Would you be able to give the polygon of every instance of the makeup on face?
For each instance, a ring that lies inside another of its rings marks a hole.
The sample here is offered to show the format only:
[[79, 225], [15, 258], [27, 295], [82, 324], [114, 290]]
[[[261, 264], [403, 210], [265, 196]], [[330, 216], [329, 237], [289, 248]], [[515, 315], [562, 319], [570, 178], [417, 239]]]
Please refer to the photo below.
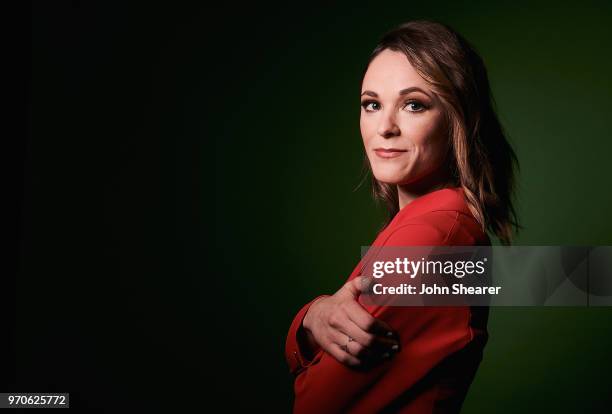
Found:
[[390, 159], [400, 157], [404, 155], [408, 152], [408, 150], [396, 148], [392, 148], [378, 147], [380, 148], [375, 148], [374, 151], [378, 157], [385, 159]]

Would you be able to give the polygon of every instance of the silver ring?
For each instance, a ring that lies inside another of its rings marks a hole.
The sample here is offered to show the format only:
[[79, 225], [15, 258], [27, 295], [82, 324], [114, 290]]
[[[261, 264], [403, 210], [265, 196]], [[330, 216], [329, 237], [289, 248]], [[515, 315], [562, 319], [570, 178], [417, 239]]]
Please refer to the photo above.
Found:
[[348, 344], [352, 341], [354, 341], [355, 340], [351, 337], [347, 335], [347, 343], [345, 345], [341, 345], [341, 349], [348, 353], [349, 353], [348, 348]]

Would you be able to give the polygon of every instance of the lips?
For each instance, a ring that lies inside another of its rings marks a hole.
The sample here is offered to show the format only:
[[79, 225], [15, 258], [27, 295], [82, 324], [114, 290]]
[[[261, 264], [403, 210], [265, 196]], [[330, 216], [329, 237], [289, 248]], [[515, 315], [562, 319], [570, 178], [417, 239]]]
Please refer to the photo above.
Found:
[[377, 148], [373, 150], [379, 157], [384, 158], [386, 159], [399, 157], [407, 152], [407, 150], [405, 150], [394, 148]]

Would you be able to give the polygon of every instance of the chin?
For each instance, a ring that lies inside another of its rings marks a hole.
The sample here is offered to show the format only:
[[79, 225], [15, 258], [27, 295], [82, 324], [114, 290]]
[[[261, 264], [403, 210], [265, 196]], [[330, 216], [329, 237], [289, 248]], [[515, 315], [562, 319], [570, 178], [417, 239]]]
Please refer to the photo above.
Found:
[[404, 174], [400, 174], [396, 172], [391, 172], [385, 171], [383, 172], [374, 173], [374, 177], [380, 182], [388, 184], [399, 184], [411, 181], [410, 177], [408, 177]]
[[379, 181], [383, 183], [390, 184], [400, 184], [412, 181], [412, 174], [406, 174], [406, 171], [401, 171], [396, 168], [378, 168], [373, 170], [374, 177]]

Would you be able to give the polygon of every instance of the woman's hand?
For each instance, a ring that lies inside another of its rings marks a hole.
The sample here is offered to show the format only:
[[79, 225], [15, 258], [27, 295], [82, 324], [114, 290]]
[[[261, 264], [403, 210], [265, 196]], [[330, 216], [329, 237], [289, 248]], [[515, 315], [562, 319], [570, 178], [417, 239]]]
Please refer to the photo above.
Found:
[[303, 320], [303, 326], [310, 341], [314, 341], [325, 351], [345, 365], [355, 367], [389, 358], [399, 350], [398, 337], [384, 321], [376, 319], [370, 314], [357, 302], [356, 298], [362, 291], [362, 286], [366, 280], [362, 275], [348, 282], [333, 295], [321, 298], [314, 302], [310, 307]]

